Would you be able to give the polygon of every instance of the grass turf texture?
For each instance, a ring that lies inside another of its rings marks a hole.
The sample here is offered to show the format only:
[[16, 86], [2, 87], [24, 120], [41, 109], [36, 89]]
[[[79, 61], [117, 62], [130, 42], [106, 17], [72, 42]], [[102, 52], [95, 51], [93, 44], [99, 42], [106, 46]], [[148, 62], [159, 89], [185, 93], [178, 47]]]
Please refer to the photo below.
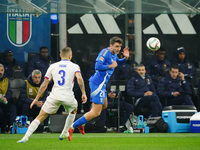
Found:
[[19, 150], [17, 149], [24, 150], [61, 150], [65, 149], [72, 150], [137, 150], [137, 149], [141, 150], [145, 149], [146, 150], [153, 150], [157, 149], [162, 150], [169, 150], [173, 149], [180, 150], [200, 150], [200, 133], [153, 133], [147, 134], [137, 133], [133, 134], [117, 133], [86, 133], [84, 136], [78, 133], [74, 133], [72, 137], [72, 141], [65, 140], [61, 141], [58, 138], [60, 134], [54, 133], [52, 134], [33, 134], [27, 143], [15, 143], [24, 136], [21, 134], [0, 134], [0, 144], [1, 150]]

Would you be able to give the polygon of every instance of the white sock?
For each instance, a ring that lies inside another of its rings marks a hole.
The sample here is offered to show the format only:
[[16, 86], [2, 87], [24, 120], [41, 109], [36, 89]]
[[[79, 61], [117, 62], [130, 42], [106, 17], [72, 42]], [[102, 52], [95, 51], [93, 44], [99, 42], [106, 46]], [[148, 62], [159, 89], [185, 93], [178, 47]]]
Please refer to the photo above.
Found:
[[76, 114], [72, 114], [70, 113], [66, 119], [65, 125], [61, 134], [62, 135], [66, 134], [73, 123], [75, 119]]
[[38, 127], [40, 123], [41, 122], [37, 119], [35, 119], [31, 122], [30, 126], [29, 126], [27, 131], [24, 137], [22, 138], [25, 138], [27, 141], [28, 139], [32, 134]]

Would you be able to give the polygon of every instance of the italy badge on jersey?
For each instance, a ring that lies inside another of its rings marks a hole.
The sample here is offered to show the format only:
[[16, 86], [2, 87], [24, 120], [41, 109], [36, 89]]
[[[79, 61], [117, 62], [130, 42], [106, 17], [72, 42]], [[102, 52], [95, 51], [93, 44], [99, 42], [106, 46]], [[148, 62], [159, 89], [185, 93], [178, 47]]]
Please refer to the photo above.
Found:
[[31, 38], [32, 30], [32, 15], [30, 13], [26, 13], [26, 11], [12, 7], [8, 7], [8, 12], [11, 12], [7, 14], [7, 36], [10, 43], [18, 47], [19, 47], [23, 46], [27, 44]]

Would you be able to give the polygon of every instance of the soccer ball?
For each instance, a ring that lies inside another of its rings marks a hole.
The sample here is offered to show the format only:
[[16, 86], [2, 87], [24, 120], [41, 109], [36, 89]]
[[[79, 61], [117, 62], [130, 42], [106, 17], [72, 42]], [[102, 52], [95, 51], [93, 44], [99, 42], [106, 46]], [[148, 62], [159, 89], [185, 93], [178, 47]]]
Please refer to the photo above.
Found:
[[151, 51], [155, 52], [156, 51], [160, 48], [161, 44], [159, 39], [155, 37], [152, 37], [148, 39], [146, 44], [148, 49]]

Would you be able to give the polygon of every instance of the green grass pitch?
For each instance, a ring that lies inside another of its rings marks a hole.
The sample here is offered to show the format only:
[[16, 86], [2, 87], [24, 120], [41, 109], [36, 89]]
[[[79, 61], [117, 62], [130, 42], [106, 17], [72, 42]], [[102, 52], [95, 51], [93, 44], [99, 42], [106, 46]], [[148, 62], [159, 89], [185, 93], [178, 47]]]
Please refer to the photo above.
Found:
[[58, 133], [46, 134], [38, 134], [36, 133], [32, 135], [27, 143], [15, 143], [24, 136], [21, 134], [0, 134], [0, 144], [1, 150], [153, 150], [157, 149], [162, 150], [173, 150], [171, 149], [180, 150], [200, 150], [200, 133], [148, 133], [150, 134], [136, 133], [131, 134], [129, 133], [87, 133], [83, 135], [79, 133], [74, 133], [72, 137], [72, 141], [65, 140], [61, 141], [58, 139], [59, 135]]

